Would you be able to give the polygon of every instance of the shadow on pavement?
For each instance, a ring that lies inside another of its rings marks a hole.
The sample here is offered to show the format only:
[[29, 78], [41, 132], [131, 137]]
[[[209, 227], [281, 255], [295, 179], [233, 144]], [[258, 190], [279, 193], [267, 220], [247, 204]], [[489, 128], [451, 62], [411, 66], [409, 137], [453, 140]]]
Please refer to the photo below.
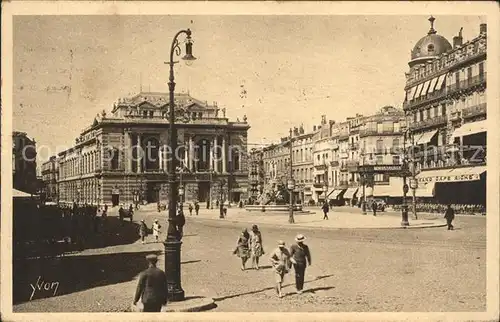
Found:
[[[246, 295], [250, 295], [259, 293], [271, 290], [273, 290], [277, 287], [273, 285], [273, 286], [265, 288], [258, 290], [241, 293], [226, 296], [215, 298], [214, 297], [214, 301], [222, 301], [228, 299], [234, 298]], [[319, 276], [312, 280], [306, 281], [303, 283], [305, 284], [309, 283], [326, 278], [333, 276], [335, 275], [332, 274], [328, 275]], [[289, 286], [295, 286], [295, 284], [293, 283], [289, 283], [284, 285], [283, 284], [283, 288]], [[315, 290], [319, 290], [323, 288], [322, 287], [319, 287]]]
[[71, 242], [57, 241], [52, 241], [25, 243], [15, 243], [13, 251], [13, 258], [18, 259], [37, 257], [45, 257], [52, 258], [67, 253], [77, 252], [86, 249], [95, 249], [113, 246], [131, 244], [139, 240], [138, 228], [139, 224], [128, 221], [121, 221], [116, 217], [109, 217], [102, 224], [97, 232], [92, 229], [72, 230]]
[[[102, 286], [132, 281], [141, 271], [147, 268], [146, 255], [151, 254], [160, 255], [160, 251], [141, 252], [97, 255], [72, 256], [44, 259], [19, 260], [14, 262], [13, 273], [13, 305], [31, 300], [68, 294]], [[131, 295], [136, 289], [130, 289]]]
[[186, 261], [180, 263], [182, 264], [188, 264], [201, 262], [201, 260], [189, 260], [191, 261]]

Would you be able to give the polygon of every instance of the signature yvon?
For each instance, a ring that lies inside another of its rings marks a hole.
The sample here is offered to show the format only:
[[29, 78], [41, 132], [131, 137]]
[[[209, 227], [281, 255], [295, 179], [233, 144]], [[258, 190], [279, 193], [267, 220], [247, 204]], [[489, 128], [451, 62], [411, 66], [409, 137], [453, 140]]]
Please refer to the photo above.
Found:
[[37, 291], [42, 292], [51, 292], [52, 296], [55, 296], [59, 287], [59, 282], [47, 282], [42, 280], [41, 276], [39, 276], [35, 284], [36, 285], [30, 284], [32, 291], [30, 298], [30, 302], [32, 300], [34, 296]]

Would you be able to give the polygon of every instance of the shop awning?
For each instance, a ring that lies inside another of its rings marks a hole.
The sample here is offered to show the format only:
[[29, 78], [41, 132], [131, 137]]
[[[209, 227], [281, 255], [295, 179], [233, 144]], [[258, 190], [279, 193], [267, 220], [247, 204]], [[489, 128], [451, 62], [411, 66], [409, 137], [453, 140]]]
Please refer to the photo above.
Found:
[[483, 121], [472, 122], [463, 124], [463, 125], [455, 130], [452, 135], [453, 138], [457, 137], [461, 137], [465, 136], [479, 133], [488, 131], [487, 130], [487, 125], [485, 120], [481, 120]]
[[446, 74], [444, 74], [440, 76], [439, 77], [436, 84], [435, 90], [437, 91], [441, 90], [441, 89], [443, 85], [445, 80]]
[[347, 189], [335, 189], [328, 194], [328, 196], [330, 199], [334, 199], [338, 198], [338, 197], [342, 192], [346, 190]]
[[403, 197], [403, 186], [397, 186], [393, 184], [388, 184], [390, 185], [375, 185], [373, 191], [373, 196], [376, 197]]
[[450, 169], [446, 169], [426, 171], [419, 173], [416, 177], [419, 183], [419, 186], [424, 183], [428, 183], [431, 182], [435, 183], [452, 182], [456, 182], [473, 181], [480, 180], [480, 175], [486, 171], [486, 166], [473, 166], [469, 167], [465, 167]]
[[427, 81], [424, 83], [422, 91], [421, 96], [425, 96], [427, 93], [429, 87], [430, 81], [429, 79], [428, 81]]
[[419, 97], [420, 97], [421, 89], [422, 91], [423, 84], [419, 84], [417, 87], [415, 97], [415, 99]]
[[434, 78], [433, 78], [430, 83], [430, 85], [428, 91], [429, 94], [433, 92], [437, 82], [438, 78], [438, 77]]
[[422, 133], [424, 134], [417, 134], [415, 135], [416, 139], [415, 144], [417, 145], [429, 143], [432, 139], [437, 133], [437, 130], [433, 130], [433, 131]]
[[32, 197], [32, 195], [28, 193], [15, 189], [13, 189], [13, 198], [27, 198]]
[[343, 197], [345, 198], [343, 199], [352, 199], [358, 190], [358, 188], [348, 188], [346, 192], [345, 192]]

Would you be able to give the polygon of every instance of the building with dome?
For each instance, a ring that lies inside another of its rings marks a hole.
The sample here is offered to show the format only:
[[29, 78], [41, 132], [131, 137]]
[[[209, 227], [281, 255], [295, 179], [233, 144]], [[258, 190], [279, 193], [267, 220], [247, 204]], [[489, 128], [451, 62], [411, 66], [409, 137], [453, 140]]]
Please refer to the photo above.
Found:
[[246, 162], [247, 132], [250, 127], [246, 120], [233, 122], [227, 118], [225, 109], [220, 109], [215, 102], [211, 105], [183, 93], [175, 93], [175, 107], [179, 112], [176, 120], [178, 136], [178, 149], [170, 152], [168, 133], [169, 126], [168, 115], [168, 93], [142, 92], [134, 96], [120, 99], [114, 105], [109, 115], [104, 111], [94, 119], [90, 126], [82, 130], [73, 147], [58, 154], [57, 160], [59, 172], [58, 185], [60, 202], [103, 203], [115, 205], [136, 202], [166, 203], [168, 199], [167, 169], [173, 153], [182, 165], [177, 169], [178, 177], [185, 189], [185, 201], [214, 202], [219, 198], [236, 202], [247, 197], [248, 175]]
[[463, 41], [461, 29], [451, 43], [434, 29], [435, 17], [430, 17], [430, 31], [418, 41], [411, 52], [409, 70], [406, 74], [405, 97], [403, 107], [409, 126], [409, 142], [414, 148], [412, 157], [414, 161], [418, 186], [415, 196], [425, 202], [461, 204], [486, 204], [486, 83], [487, 31], [486, 24], [481, 24], [479, 36], [466, 42]]

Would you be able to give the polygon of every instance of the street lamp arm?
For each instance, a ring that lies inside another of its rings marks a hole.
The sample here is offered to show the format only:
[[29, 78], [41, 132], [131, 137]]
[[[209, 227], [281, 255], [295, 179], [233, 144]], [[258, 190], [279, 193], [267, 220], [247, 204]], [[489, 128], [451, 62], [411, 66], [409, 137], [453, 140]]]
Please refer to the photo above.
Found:
[[180, 56], [181, 52], [181, 47], [180, 49], [178, 38], [181, 34], [186, 34], [188, 38], [189, 37], [191, 36], [191, 30], [189, 29], [185, 30], [181, 30], [178, 32], [177, 32], [172, 41], [170, 53], [170, 63], [172, 69], [174, 62], [173, 60], [174, 56], [174, 52], [176, 56]]

